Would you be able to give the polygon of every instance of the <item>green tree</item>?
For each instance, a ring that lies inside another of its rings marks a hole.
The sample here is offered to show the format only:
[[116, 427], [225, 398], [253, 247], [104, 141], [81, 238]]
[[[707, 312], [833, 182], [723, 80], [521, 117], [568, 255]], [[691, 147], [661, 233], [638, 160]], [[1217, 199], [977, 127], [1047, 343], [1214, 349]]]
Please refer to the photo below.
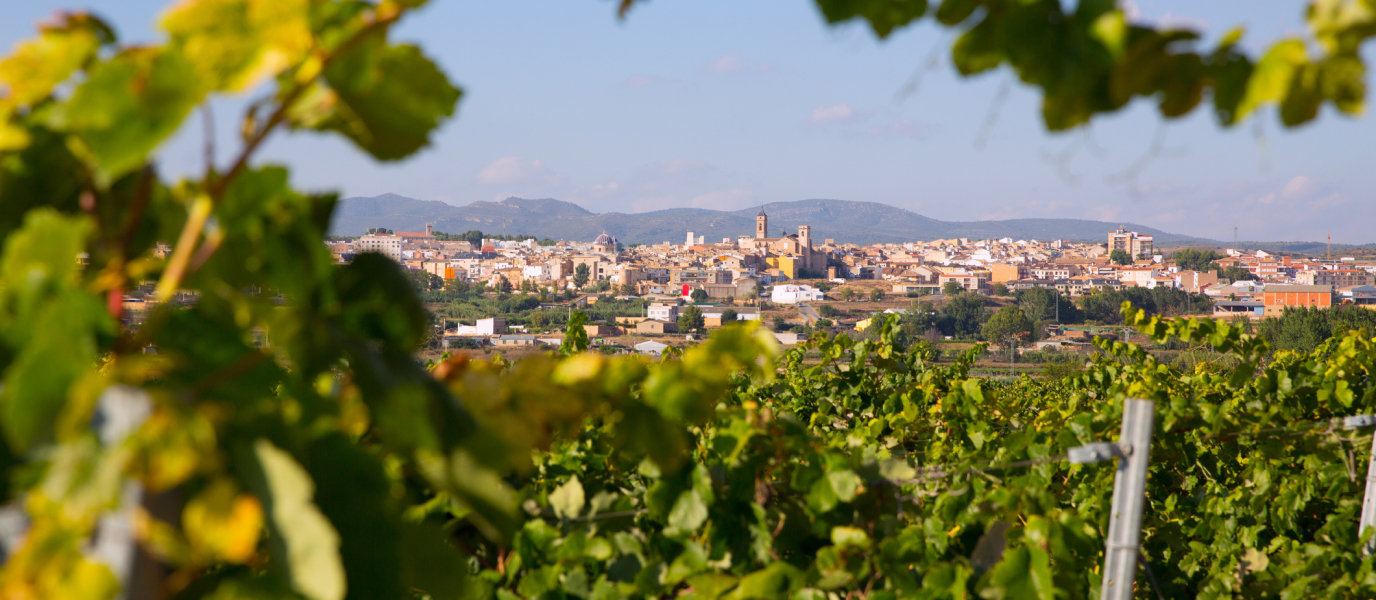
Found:
[[1243, 281], [1252, 281], [1257, 278], [1250, 272], [1235, 265], [1231, 265], [1225, 269], [1217, 269], [1216, 271], [1219, 278], [1227, 280], [1230, 282]]
[[958, 282], [952, 281], [948, 281], [942, 285], [942, 293], [947, 296], [954, 296], [964, 291], [964, 288]]
[[1017, 292], [1015, 296], [1017, 305], [1033, 323], [1045, 323], [1055, 321], [1059, 318], [1060, 323], [1075, 323], [1080, 322], [1081, 318], [1079, 309], [1056, 289], [1042, 287], [1035, 287]]
[[830, 304], [823, 304], [818, 307], [817, 312], [823, 317], [832, 318], [840, 314], [840, 311]]
[[772, 329], [777, 332], [780, 331], [785, 331], [789, 329], [789, 326], [783, 316], [777, 315], [772, 319]]
[[1002, 283], [994, 283], [992, 289], [993, 295], [1003, 297], [1010, 295], [1009, 289]]
[[852, 300], [856, 296], [856, 292], [854, 288], [850, 287], [843, 287], [839, 293], [842, 300], [847, 302]]
[[514, 290], [513, 286], [505, 276], [499, 274], [497, 284], [497, 291], [502, 294], [509, 294]]
[[1170, 258], [1182, 270], [1190, 270], [1204, 272], [1215, 269], [1214, 261], [1224, 257], [1211, 250], [1203, 251], [1191, 248], [1183, 248], [1173, 253]]
[[677, 320], [677, 326], [681, 332], [701, 332], [705, 326], [705, 319], [701, 310], [696, 305], [687, 305], [680, 314]]
[[1133, 257], [1126, 251], [1119, 249], [1115, 249], [1110, 254], [1110, 261], [1115, 264], [1122, 265], [1130, 265], [1133, 261]]
[[979, 335], [983, 324], [986, 318], [985, 303], [984, 299], [977, 294], [969, 293], [960, 293], [950, 298], [944, 307], [944, 311], [952, 320], [953, 335], [965, 338], [973, 338]]
[[872, 288], [869, 294], [871, 302], [878, 302], [882, 301], [885, 295], [883, 290], [879, 288]]
[[1033, 341], [1035, 336], [1035, 323], [1026, 316], [1023, 311], [1014, 306], [1005, 306], [991, 316], [982, 326], [982, 334], [985, 339], [1002, 345], [1010, 344], [1017, 345]]
[[580, 290], [586, 286], [590, 279], [590, 267], [585, 263], [580, 263], [575, 267], [574, 272], [573, 285]]
[[1376, 311], [1353, 305], [1338, 305], [1328, 308], [1304, 307], [1288, 307], [1279, 315], [1266, 317], [1257, 324], [1256, 331], [1259, 336], [1267, 340], [1273, 349], [1303, 352], [1312, 352], [1328, 339], [1352, 331], [1376, 332]]
[[583, 312], [575, 311], [571, 316], [565, 328], [565, 337], [562, 341], [559, 350], [560, 355], [570, 357], [586, 351], [591, 344], [586, 329], [587, 317]]
[[723, 325], [729, 324], [737, 322], [738, 313], [733, 309], [728, 308], [721, 313], [721, 320]]
[[708, 302], [709, 297], [706, 291], [702, 289], [693, 289], [690, 295], [691, 300], [696, 303]]

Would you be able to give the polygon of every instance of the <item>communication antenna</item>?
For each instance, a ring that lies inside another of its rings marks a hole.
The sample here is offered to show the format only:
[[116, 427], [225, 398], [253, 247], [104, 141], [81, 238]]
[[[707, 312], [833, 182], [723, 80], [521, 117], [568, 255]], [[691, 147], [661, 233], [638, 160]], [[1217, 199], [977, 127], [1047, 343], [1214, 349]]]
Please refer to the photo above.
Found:
[[1331, 261], [1331, 231], [1327, 233], [1327, 244], [1326, 259]]
[[1234, 246], [1236, 247], [1238, 244], [1238, 229], [1235, 225], [1234, 230]]

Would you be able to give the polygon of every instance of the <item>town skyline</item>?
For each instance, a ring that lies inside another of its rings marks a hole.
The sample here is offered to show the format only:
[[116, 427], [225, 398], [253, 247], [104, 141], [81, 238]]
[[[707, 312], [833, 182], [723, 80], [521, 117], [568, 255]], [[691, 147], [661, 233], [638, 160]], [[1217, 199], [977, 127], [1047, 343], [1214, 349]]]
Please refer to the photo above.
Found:
[[[652, 244], [664, 241], [659, 233], [645, 234], [645, 229], [658, 232], [686, 218], [684, 226], [707, 234], [714, 241], [725, 228], [740, 227], [759, 209], [786, 210], [785, 221], [793, 225], [833, 215], [847, 223], [832, 222], [832, 238], [858, 244], [913, 241], [959, 237], [977, 239], [1018, 238], [1030, 240], [1061, 239], [1079, 241], [1098, 240], [1103, 230], [1121, 226], [1150, 232], [1163, 240], [1163, 247], [1209, 244], [1221, 247], [1260, 247], [1303, 253], [1315, 244], [1329, 244], [1328, 239], [1254, 239], [1248, 231], [1237, 230], [1237, 240], [1190, 236], [1139, 222], [1047, 217], [959, 221], [942, 219], [884, 203], [815, 198], [765, 203], [757, 206], [723, 210], [670, 208], [636, 213], [615, 211], [595, 212], [574, 203], [554, 198], [506, 198], [499, 201], [478, 200], [462, 205], [416, 199], [388, 193], [377, 196], [342, 198], [330, 230], [333, 235], [354, 236], [379, 225], [393, 229], [419, 229], [423, 223], [435, 224], [441, 229], [502, 229], [504, 233], [533, 235], [571, 241], [607, 230], [636, 243]], [[1334, 243], [1342, 247], [1371, 245], [1375, 240]], [[881, 206], [880, 212], [866, 221], [854, 213], [872, 211]]]

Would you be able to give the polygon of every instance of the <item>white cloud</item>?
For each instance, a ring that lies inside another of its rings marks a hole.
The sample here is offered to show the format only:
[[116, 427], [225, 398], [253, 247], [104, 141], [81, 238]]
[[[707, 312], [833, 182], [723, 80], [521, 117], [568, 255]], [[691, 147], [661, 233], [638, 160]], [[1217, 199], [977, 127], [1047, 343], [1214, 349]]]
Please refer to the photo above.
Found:
[[1346, 204], [1350, 200], [1347, 195], [1320, 183], [1305, 175], [1298, 175], [1287, 181], [1279, 190], [1246, 198], [1242, 201], [1244, 205], [1257, 204], [1278, 209], [1313, 209], [1330, 207]]
[[704, 66], [703, 71], [709, 73], [732, 73], [740, 71], [746, 68], [746, 65], [741, 61], [737, 52], [731, 52], [720, 57]]
[[700, 195], [689, 201], [689, 207], [719, 210], [735, 210], [754, 204], [754, 193], [741, 189], [715, 191]]
[[612, 181], [605, 184], [601, 184], [595, 185], [590, 189], [590, 193], [595, 196], [603, 196], [613, 194], [619, 191], [620, 187], [617, 181]]
[[489, 185], [519, 184], [536, 183], [552, 185], [566, 181], [567, 176], [555, 172], [544, 165], [541, 161], [537, 160], [526, 162], [523, 157], [515, 156], [510, 156], [497, 159], [480, 169], [476, 176], [477, 182]]
[[1280, 191], [1282, 195], [1293, 198], [1307, 195], [1312, 192], [1316, 185], [1314, 181], [1307, 176], [1301, 175], [1294, 177], [1285, 184]]
[[844, 103], [830, 106], [825, 105], [820, 106], [812, 111], [810, 121], [815, 123], [832, 121], [837, 122], [848, 123], [862, 121], [871, 117], [870, 113], [852, 108]]

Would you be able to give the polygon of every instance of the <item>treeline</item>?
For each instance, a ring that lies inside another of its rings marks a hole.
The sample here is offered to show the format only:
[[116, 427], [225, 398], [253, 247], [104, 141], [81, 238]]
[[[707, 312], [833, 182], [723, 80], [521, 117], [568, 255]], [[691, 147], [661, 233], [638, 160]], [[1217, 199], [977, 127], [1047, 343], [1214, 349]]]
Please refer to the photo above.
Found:
[[1190, 270], [1203, 272], [1214, 271], [1220, 279], [1226, 279], [1230, 281], [1249, 280], [1254, 278], [1253, 274], [1237, 266], [1230, 266], [1225, 269], [1218, 266], [1216, 261], [1227, 257], [1212, 250], [1200, 250], [1189, 248], [1184, 248], [1173, 253], [1170, 257], [1182, 270]]
[[1071, 320], [1061, 319], [1067, 323], [1086, 323], [1115, 325], [1123, 323], [1121, 308], [1123, 301], [1131, 302], [1134, 307], [1144, 310], [1150, 315], [1175, 316], [1212, 313], [1213, 301], [1206, 295], [1187, 292], [1176, 288], [1161, 287], [1153, 288], [1131, 287], [1118, 290], [1106, 290], [1090, 295], [1081, 296], [1077, 301], [1078, 314]]
[[[490, 297], [473, 296], [456, 299], [434, 311], [436, 318], [446, 319], [470, 325], [475, 323], [477, 319], [500, 317], [506, 319], [508, 325], [528, 325], [534, 332], [555, 328], [563, 328], [572, 314], [568, 306], [544, 307], [539, 299], [529, 296]], [[614, 324], [617, 316], [644, 316], [647, 304], [641, 300], [619, 300], [607, 298], [586, 306], [577, 307], [577, 311], [586, 315], [589, 323], [601, 323]]]
[[[442, 305], [434, 311], [433, 318], [453, 320], [472, 325], [477, 319], [503, 317], [512, 325], [528, 325], [537, 330], [565, 326], [569, 316], [568, 307], [551, 307], [541, 308], [543, 304], [566, 302], [578, 296], [574, 291], [553, 292], [537, 289], [530, 295], [512, 295], [513, 288], [509, 284], [500, 289], [493, 289], [485, 283], [443, 279], [420, 270], [408, 270], [407, 273], [422, 302], [429, 306]], [[578, 311], [584, 313], [591, 323], [603, 322], [612, 323], [619, 316], [639, 316], [644, 314], [647, 302], [636, 299], [620, 300], [604, 297], [595, 303], [579, 307]]]
[[[938, 307], [929, 301], [914, 302], [902, 315], [900, 326], [904, 340], [933, 339], [948, 336], [958, 339], [973, 339], [995, 341], [991, 337], [1017, 336], [1024, 342], [1038, 339], [1043, 325], [1051, 323], [1116, 325], [1123, 323], [1122, 304], [1125, 300], [1150, 315], [1176, 316], [1212, 312], [1212, 301], [1206, 296], [1171, 288], [1127, 288], [1123, 290], [1108, 290], [1081, 297], [1074, 302], [1056, 290], [1048, 288], [1031, 288], [1014, 294], [1015, 304], [997, 311], [987, 297], [963, 291], [948, 297], [947, 302]], [[1015, 316], [1010, 310], [1022, 313]]]
[[1365, 329], [1369, 335], [1376, 330], [1376, 310], [1350, 305], [1340, 305], [1328, 308], [1300, 307], [1287, 308], [1278, 316], [1266, 317], [1254, 326], [1246, 325], [1255, 333], [1266, 340], [1274, 350], [1311, 351], [1330, 337], [1341, 336], [1350, 331]]
[[484, 239], [502, 241], [517, 241], [536, 240], [540, 246], [555, 246], [556, 241], [547, 237], [541, 239], [534, 235], [522, 234], [486, 234], [479, 230], [470, 230], [465, 232], [452, 234], [433, 230], [432, 234], [438, 241], [467, 241], [475, 247], [479, 247]]

